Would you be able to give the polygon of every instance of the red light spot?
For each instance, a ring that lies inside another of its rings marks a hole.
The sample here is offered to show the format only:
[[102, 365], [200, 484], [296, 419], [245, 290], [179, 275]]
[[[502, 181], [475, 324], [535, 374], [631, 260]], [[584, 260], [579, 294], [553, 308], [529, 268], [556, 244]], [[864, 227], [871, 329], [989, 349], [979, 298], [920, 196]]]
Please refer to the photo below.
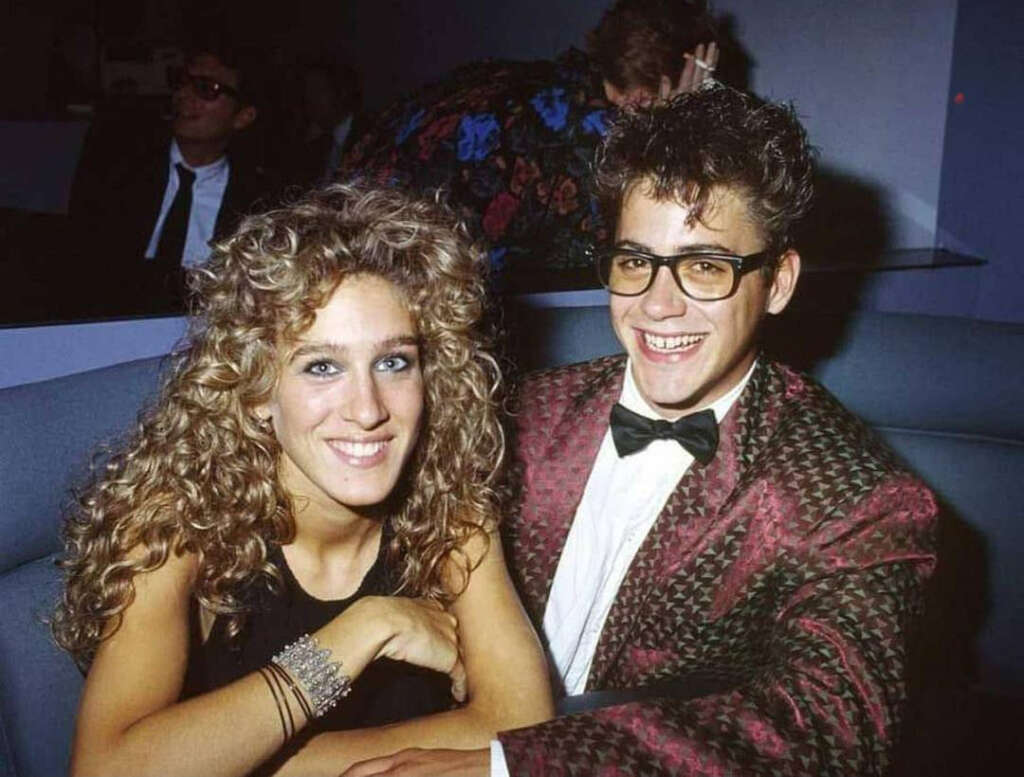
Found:
[[954, 102], [957, 104], [963, 104], [965, 100], [965, 96], [962, 92], [958, 92], [954, 97]]

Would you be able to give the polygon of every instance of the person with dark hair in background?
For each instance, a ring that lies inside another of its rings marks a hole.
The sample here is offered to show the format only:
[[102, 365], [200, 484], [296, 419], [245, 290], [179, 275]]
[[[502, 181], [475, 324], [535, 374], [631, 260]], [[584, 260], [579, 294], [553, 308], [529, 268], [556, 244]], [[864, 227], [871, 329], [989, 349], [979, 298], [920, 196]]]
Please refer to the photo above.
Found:
[[590, 165], [613, 109], [695, 89], [713, 74], [718, 60], [715, 25], [702, 0], [617, 0], [588, 37], [588, 54], [572, 48], [553, 61], [520, 62], [486, 61], [463, 66], [439, 82], [420, 90], [357, 125], [351, 147], [336, 175], [341, 181], [359, 177], [380, 185], [399, 185], [422, 193], [442, 188], [475, 234], [489, 246], [491, 266], [514, 286], [518, 277], [531, 272], [587, 267], [586, 245], [605, 234], [605, 221], [598, 209]]
[[273, 193], [273, 186], [262, 170], [228, 154], [232, 140], [255, 122], [259, 113], [261, 86], [253, 52], [227, 50], [199, 50], [188, 57], [185, 67], [174, 76], [170, 136], [133, 148], [118, 149], [116, 157], [83, 166], [74, 183], [69, 214], [87, 261], [102, 269], [112, 265], [137, 271], [134, 276], [147, 282], [129, 292], [161, 295], [165, 303], [180, 304], [185, 268], [201, 265], [209, 256], [209, 241], [229, 235], [257, 200]]
[[302, 186], [321, 185], [330, 182], [340, 163], [352, 126], [353, 118], [361, 99], [355, 73], [351, 68], [320, 60], [300, 67], [295, 84], [297, 122], [292, 131], [289, 146], [281, 163], [282, 175], [288, 182]]
[[921, 607], [923, 586], [934, 566], [935, 497], [870, 431], [817, 383], [759, 352], [758, 335], [767, 316], [781, 314], [794, 293], [801, 264], [791, 236], [812, 200], [812, 150], [793, 110], [720, 85], [622, 115], [609, 131], [596, 169], [600, 192], [618, 217], [614, 238], [594, 251], [599, 278], [610, 293], [610, 321], [626, 353], [527, 376], [514, 418], [513, 489], [505, 524], [510, 568], [526, 607], [542, 632], [565, 694], [603, 693], [566, 704], [574, 714], [499, 735], [490, 752], [407, 751], [360, 765], [347, 774], [486, 774], [538, 775], [884, 775], [901, 725], [908, 639]]

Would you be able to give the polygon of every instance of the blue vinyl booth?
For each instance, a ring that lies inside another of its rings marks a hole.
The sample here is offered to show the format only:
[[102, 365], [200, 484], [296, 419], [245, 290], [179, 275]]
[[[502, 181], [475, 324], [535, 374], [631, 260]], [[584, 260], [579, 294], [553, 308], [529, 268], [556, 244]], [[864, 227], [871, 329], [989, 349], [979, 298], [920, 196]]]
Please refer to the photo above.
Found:
[[[1024, 706], [1024, 578], [1017, 568], [1024, 546], [1024, 326], [957, 318], [862, 312], [845, 321], [825, 316], [784, 318], [769, 334], [770, 345], [791, 363], [810, 370], [849, 407], [863, 417], [935, 488], [941, 499], [940, 560], [910, 682], [915, 701], [908, 709], [905, 740], [896, 771], [907, 774], [1003, 774], [997, 763], [1014, 745]], [[54, 646], [44, 621], [56, 596], [60, 579], [54, 563], [62, 508], [88, 468], [94, 446], [129, 430], [140, 406], [156, 386], [161, 360], [147, 359], [0, 391], [0, 495], [0, 624], [0, 777], [41, 777], [65, 773], [81, 675], [71, 660]], [[566, 363], [620, 350], [608, 325], [606, 307], [516, 309], [509, 315], [512, 351], [524, 368]]]

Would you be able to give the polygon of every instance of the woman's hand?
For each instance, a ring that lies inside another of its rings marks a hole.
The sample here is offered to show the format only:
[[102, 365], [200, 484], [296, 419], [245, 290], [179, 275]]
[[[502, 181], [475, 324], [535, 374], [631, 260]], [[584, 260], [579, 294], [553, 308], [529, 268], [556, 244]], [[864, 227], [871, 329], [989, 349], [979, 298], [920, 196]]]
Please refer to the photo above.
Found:
[[693, 53], [687, 53], [683, 55], [686, 62], [677, 82], [674, 86], [669, 76], [665, 75], [661, 77], [658, 95], [661, 100], [669, 100], [680, 94], [694, 91], [713, 78], [713, 73], [717, 66], [719, 55], [719, 51], [716, 43], [712, 41], [707, 46], [699, 43]]
[[459, 648], [457, 619], [435, 602], [398, 596], [364, 597], [317, 633], [318, 638], [326, 647], [335, 644], [335, 639], [344, 640], [351, 637], [353, 632], [370, 636], [372, 653], [367, 656], [367, 662], [383, 657], [406, 662], [447, 674], [452, 678], [452, 696], [459, 702], [465, 701], [467, 690], [466, 674]]

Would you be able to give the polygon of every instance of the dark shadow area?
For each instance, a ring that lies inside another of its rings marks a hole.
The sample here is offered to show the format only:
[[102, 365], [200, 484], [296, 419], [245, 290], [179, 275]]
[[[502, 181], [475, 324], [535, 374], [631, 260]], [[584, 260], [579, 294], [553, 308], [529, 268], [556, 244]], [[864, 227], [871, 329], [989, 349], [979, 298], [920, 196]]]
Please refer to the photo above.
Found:
[[[7, 209], [0, 212], [0, 233], [3, 237], [0, 259], [7, 279], [0, 302], [0, 325], [51, 323], [177, 313], [183, 310], [180, 280], [174, 279], [170, 296], [162, 290], [165, 283], [141, 257], [125, 257], [105, 243], [98, 225], [74, 222], [66, 213], [41, 213]], [[96, 179], [126, 158], [136, 158], [155, 143], [167, 143], [166, 98], [150, 98], [137, 95], [119, 95], [98, 104], [80, 155], [69, 199], [71, 212], [89, 203], [83, 201], [94, 194], [83, 192], [79, 181]]]
[[[852, 176], [825, 168], [818, 168], [815, 183], [815, 200], [811, 210], [794, 236], [794, 243], [801, 255], [802, 269], [797, 291], [786, 311], [780, 316], [769, 317], [766, 323], [764, 338], [767, 349], [782, 361], [803, 371], [811, 371], [815, 364], [835, 353], [844, 338], [849, 320], [861, 303], [861, 295], [868, 273], [882, 265], [890, 236], [880, 190]], [[817, 325], [811, 331], [801, 323], [813, 315]]]
[[717, 80], [740, 90], [749, 91], [752, 73], [756, 62], [740, 42], [737, 33], [737, 21], [735, 16], [731, 14], [724, 14], [717, 19], [718, 40], [720, 51], [719, 63], [717, 69]]
[[1013, 763], [1019, 764], [1024, 748], [1017, 729], [1024, 716], [1024, 700], [996, 695], [973, 686], [979, 674], [977, 639], [992, 607], [989, 589], [989, 553], [985, 537], [959, 517], [948, 505], [942, 503], [937, 537], [939, 562], [927, 588], [924, 614], [909, 657], [907, 684], [908, 700], [902, 728], [902, 738], [895, 759], [891, 777], [958, 777], [975, 774], [1006, 774]]
[[811, 209], [794, 236], [795, 243], [800, 249], [805, 271], [820, 272], [839, 266], [868, 270], [878, 266], [890, 241], [890, 232], [881, 190], [857, 177], [820, 165], [815, 176], [815, 198]]
[[66, 216], [5, 210], [0, 212], [0, 233], [4, 244], [0, 264], [5, 277], [4, 289], [0, 294], [0, 327], [106, 320], [145, 316], [177, 315], [184, 312], [184, 275], [180, 270], [170, 275], [157, 272], [141, 259], [136, 263], [117, 261], [97, 247], [91, 249], [75, 236]]

